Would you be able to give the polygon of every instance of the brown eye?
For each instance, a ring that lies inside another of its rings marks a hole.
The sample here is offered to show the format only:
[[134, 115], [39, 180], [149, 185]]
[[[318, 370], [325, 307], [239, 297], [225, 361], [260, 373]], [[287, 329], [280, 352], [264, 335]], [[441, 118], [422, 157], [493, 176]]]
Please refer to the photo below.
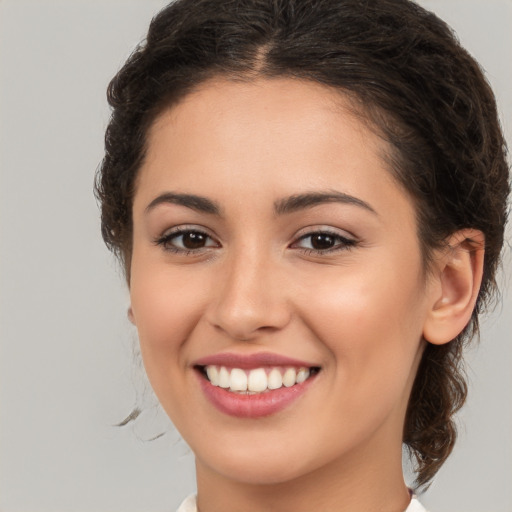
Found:
[[301, 237], [297, 242], [292, 245], [293, 248], [297, 248], [305, 250], [307, 253], [326, 254], [337, 251], [351, 248], [357, 244], [356, 240], [348, 238], [338, 234], [324, 231], [315, 232], [309, 233]]
[[311, 247], [316, 250], [326, 250], [330, 249], [335, 246], [336, 242], [336, 238], [330, 234], [324, 233], [320, 233], [311, 235], [310, 239]]
[[197, 249], [201, 248], [205, 246], [208, 238], [205, 234], [198, 232], [194, 232], [192, 231], [181, 235], [182, 239], [182, 246], [187, 249]]
[[157, 245], [161, 245], [166, 250], [177, 253], [183, 252], [184, 253], [198, 251], [209, 248], [219, 247], [219, 244], [206, 233], [196, 230], [179, 229], [178, 230], [167, 234], [155, 241]]

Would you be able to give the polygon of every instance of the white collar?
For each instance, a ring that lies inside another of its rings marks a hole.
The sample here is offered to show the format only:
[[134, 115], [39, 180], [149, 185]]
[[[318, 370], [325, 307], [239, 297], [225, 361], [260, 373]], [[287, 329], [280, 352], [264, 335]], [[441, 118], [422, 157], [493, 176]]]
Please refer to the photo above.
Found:
[[[197, 512], [196, 497], [195, 495], [190, 495], [184, 500], [176, 512]], [[404, 512], [427, 512], [414, 495], [413, 494], [410, 504]]]

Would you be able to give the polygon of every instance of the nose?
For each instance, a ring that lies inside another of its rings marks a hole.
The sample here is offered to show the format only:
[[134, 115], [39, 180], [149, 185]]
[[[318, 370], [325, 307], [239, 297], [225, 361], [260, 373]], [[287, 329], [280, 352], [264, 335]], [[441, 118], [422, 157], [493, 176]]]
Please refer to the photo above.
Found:
[[223, 332], [233, 339], [248, 341], [256, 339], [261, 335], [271, 333], [282, 329], [289, 323], [291, 316], [291, 307], [287, 295], [287, 288], [284, 283], [283, 272], [279, 270], [279, 265], [271, 259], [254, 251], [246, 251], [238, 256], [226, 260], [219, 271], [216, 279], [217, 291], [215, 298], [209, 305], [208, 320], [215, 328]]

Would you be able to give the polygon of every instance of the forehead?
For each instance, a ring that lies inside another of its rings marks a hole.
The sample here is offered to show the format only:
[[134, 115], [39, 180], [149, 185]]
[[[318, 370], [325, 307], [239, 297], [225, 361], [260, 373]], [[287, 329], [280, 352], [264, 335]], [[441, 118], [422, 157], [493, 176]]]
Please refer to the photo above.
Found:
[[388, 187], [399, 188], [388, 169], [384, 155], [389, 151], [389, 145], [357, 114], [350, 98], [339, 91], [314, 82], [287, 78], [241, 82], [217, 79], [207, 82], [157, 117], [149, 132], [146, 157], [138, 178], [136, 200], [142, 194], [147, 202], [166, 189], [214, 195], [231, 199], [247, 191], [263, 200], [274, 201], [277, 196], [312, 189], [329, 189], [342, 186], [344, 193], [369, 194], [370, 190], [380, 186], [377, 182], [386, 182]]

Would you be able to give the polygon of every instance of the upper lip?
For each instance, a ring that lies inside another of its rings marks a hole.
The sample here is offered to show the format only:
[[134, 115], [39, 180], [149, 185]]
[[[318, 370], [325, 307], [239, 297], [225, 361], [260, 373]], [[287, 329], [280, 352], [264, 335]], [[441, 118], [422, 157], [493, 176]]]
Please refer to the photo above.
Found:
[[251, 354], [244, 354], [228, 352], [226, 353], [220, 353], [203, 357], [194, 362], [192, 366], [207, 366], [211, 365], [222, 366], [233, 368], [248, 369], [252, 369], [265, 366], [270, 366], [303, 367], [308, 368], [320, 366], [305, 361], [278, 354], [268, 352], [264, 352]]

